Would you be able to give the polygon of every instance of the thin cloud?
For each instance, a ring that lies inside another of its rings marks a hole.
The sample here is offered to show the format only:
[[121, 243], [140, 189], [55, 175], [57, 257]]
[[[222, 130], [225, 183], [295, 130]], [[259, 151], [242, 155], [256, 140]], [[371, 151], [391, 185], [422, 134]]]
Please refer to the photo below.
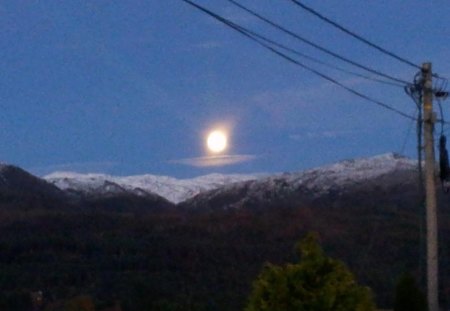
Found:
[[230, 7], [225, 8], [224, 12], [223, 14], [224, 18], [231, 20], [232, 22], [247, 26], [256, 24], [258, 22], [257, 18], [247, 13], [246, 13], [239, 9], [234, 7], [228, 6]]
[[307, 132], [306, 133], [298, 134], [293, 134], [289, 136], [291, 140], [299, 141], [309, 139], [331, 139], [346, 136], [354, 132], [355, 131], [336, 131], [331, 130], [327, 131]]
[[[363, 134], [365, 135], [377, 132], [378, 134], [379, 129], [370, 125], [362, 127], [354, 127], [350, 129], [334, 130], [323, 130], [319, 129], [315, 130], [312, 129], [307, 131], [289, 134], [289, 139], [296, 141], [301, 141], [317, 139], [330, 139], [347, 138], [351, 137], [356, 134]], [[392, 132], [396, 131], [399, 127], [385, 127], [385, 130]]]
[[193, 48], [196, 49], [206, 49], [206, 50], [210, 49], [214, 49], [222, 47], [225, 45], [223, 42], [217, 41], [206, 41], [204, 42], [198, 43], [193, 45]]
[[210, 156], [193, 158], [189, 158], [169, 161], [169, 163], [186, 165], [190, 166], [199, 167], [215, 167], [231, 165], [247, 162], [251, 161], [256, 159], [257, 157], [253, 155], [223, 155], [219, 156]]
[[118, 165], [118, 162], [108, 161], [102, 162], [78, 162], [61, 164], [38, 167], [31, 169], [31, 171], [38, 175], [42, 176], [51, 173], [58, 171], [70, 171], [82, 173], [103, 172], [107, 171], [113, 168]]

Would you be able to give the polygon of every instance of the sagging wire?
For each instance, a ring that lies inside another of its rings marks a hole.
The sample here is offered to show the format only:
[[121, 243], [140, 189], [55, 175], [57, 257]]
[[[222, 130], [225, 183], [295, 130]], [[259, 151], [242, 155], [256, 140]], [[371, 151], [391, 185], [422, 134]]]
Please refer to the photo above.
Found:
[[449, 94], [446, 90], [448, 84], [448, 80], [438, 75], [433, 75], [436, 79], [435, 85], [433, 87], [433, 94], [438, 104], [440, 114], [440, 118], [438, 121], [440, 124], [439, 151], [439, 169], [440, 167], [439, 175], [443, 191], [447, 193], [450, 191], [450, 168], [448, 152], [446, 145], [447, 141], [445, 134], [445, 126], [447, 123], [445, 120], [442, 103], [442, 101], [447, 98]]
[[422, 131], [423, 115], [422, 108], [423, 82], [421, 76], [421, 72], [418, 72], [414, 77], [414, 81], [412, 85], [405, 86], [404, 91], [405, 89], [406, 94], [410, 96], [416, 105], [418, 112], [416, 127], [417, 139], [418, 166], [418, 180], [420, 192], [421, 202], [423, 203], [425, 200], [425, 195], [423, 177], [423, 170], [422, 163], [423, 165], [422, 156]]
[[[422, 152], [423, 150], [422, 140], [423, 136], [422, 134], [423, 126], [423, 112], [422, 108], [423, 98], [423, 81], [421, 72], [418, 72], [414, 77], [413, 84], [405, 87], [405, 91], [412, 99], [416, 105], [418, 112], [416, 124], [417, 141], [418, 169], [418, 182], [419, 204], [421, 213], [419, 218], [420, 238], [420, 249], [424, 249], [424, 242], [423, 237], [424, 235], [425, 203], [426, 198], [424, 185]], [[423, 256], [419, 256], [419, 262], [418, 262], [421, 272], [424, 268], [424, 260]]]
[[[439, 164], [440, 170], [439, 175], [443, 191], [447, 193], [450, 191], [450, 166], [448, 152], [446, 145], [447, 141], [445, 134], [445, 126], [447, 123], [445, 120], [442, 103], [448, 96], [448, 92], [445, 91], [448, 85], [448, 80], [437, 75], [433, 75], [436, 79], [435, 85], [433, 87], [433, 94], [438, 104], [440, 116], [440, 118], [436, 121], [440, 123], [439, 148]], [[405, 87], [405, 91], [413, 100], [415, 102], [418, 109], [417, 126], [417, 137], [418, 159], [418, 168], [420, 188], [423, 194], [423, 180], [422, 157], [422, 129], [423, 117], [422, 113], [423, 93], [423, 83], [420, 72], [415, 75], [413, 84]]]
[[[407, 129], [406, 132], [404, 140], [398, 153], [401, 154], [402, 154], [405, 152], [406, 146], [408, 142], [414, 123], [415, 120], [411, 120], [410, 124], [409, 124]], [[417, 115], [420, 113], [421, 113], [418, 108], [419, 107], [416, 107], [414, 112], [413, 115]]]
[[436, 74], [434, 74], [433, 77], [435, 77], [437, 82], [435, 82], [435, 86], [433, 88], [433, 92], [435, 96], [436, 99], [441, 99], [445, 100], [448, 96], [450, 94], [446, 91], [448, 84], [448, 79], [440, 76]]
[[[415, 120], [415, 118], [383, 102], [379, 101], [342, 83], [337, 80], [290, 56], [281, 51], [267, 41], [255, 36], [253, 32], [244, 27], [237, 24], [225, 18], [190, 0], [180, 0], [192, 6], [215, 19], [246, 37], [272, 53], [295, 65], [300, 67], [307, 71], [328, 81], [346, 90], [354, 95], [364, 99], [372, 103], [398, 114], [408, 119]], [[408, 86], [409, 82], [403, 83]], [[397, 79], [390, 77], [390, 79]], [[397, 81], [404, 82], [399, 80]]]

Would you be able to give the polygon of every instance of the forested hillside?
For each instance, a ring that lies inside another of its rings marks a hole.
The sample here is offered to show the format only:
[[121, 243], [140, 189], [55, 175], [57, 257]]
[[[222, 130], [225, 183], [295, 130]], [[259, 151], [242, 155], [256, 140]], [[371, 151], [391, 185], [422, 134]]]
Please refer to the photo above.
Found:
[[[148, 211], [100, 211], [94, 208], [76, 209], [69, 207], [56, 210], [43, 208], [29, 209], [16, 208], [3, 204], [1, 209], [0, 240], [0, 281], [2, 310], [9, 310], [19, 299], [26, 300], [30, 292], [43, 291], [46, 302], [56, 302], [82, 295], [90, 296], [99, 308], [119, 302], [123, 310], [208, 310], [239, 310], [244, 306], [253, 281], [265, 262], [281, 263], [295, 260], [294, 245], [308, 231], [319, 231], [322, 245], [330, 255], [343, 260], [357, 276], [360, 282], [373, 287], [379, 306], [391, 306], [395, 281], [403, 272], [408, 271], [419, 277], [424, 271], [423, 242], [420, 238], [421, 229], [418, 208], [389, 204], [379, 199], [373, 204], [357, 203], [353, 205], [328, 207], [317, 202], [317, 206], [282, 206], [268, 208], [187, 212], [176, 208]], [[443, 246], [441, 250], [443, 293], [448, 293], [450, 272], [448, 262], [449, 224], [448, 211], [442, 211], [441, 235]]]

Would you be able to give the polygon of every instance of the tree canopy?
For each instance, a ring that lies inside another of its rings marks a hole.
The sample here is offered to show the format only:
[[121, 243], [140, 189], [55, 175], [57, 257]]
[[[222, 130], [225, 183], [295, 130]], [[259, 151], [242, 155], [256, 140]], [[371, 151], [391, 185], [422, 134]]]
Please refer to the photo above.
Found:
[[251, 294], [245, 311], [300, 311], [373, 311], [375, 307], [370, 289], [357, 284], [353, 275], [344, 264], [340, 261], [327, 257], [319, 245], [315, 234], [309, 234], [296, 246], [301, 259], [299, 263], [282, 266], [267, 264], [253, 285], [253, 290]]

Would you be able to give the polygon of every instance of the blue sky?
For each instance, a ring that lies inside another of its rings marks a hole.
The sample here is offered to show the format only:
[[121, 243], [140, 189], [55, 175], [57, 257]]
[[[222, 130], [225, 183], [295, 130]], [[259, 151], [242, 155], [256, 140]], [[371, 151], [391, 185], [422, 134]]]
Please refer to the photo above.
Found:
[[[411, 121], [353, 95], [263, 49], [256, 44], [179, 0], [115, 1], [52, 1], [13, 0], [0, 2], [0, 161], [20, 166], [38, 175], [58, 170], [126, 175], [147, 173], [180, 177], [190, 177], [214, 172], [237, 173], [296, 171], [349, 158], [370, 156], [395, 151], [416, 158], [414, 128]], [[450, 78], [450, 7], [447, 0], [331, 1], [303, 0], [306, 4], [374, 42], [420, 65], [425, 61], [432, 61], [435, 73]], [[305, 12], [288, 0], [241, 0], [244, 4], [323, 46], [354, 60], [410, 82], [417, 70], [388, 57], [360, 43]], [[202, 5], [234, 21], [327, 62], [352, 70], [357, 70], [272, 29], [224, 0], [196, 0]], [[320, 71], [359, 91], [409, 114], [415, 114], [415, 105], [401, 88], [388, 86], [341, 73], [319, 65], [310, 64]], [[228, 128], [230, 144], [226, 154], [242, 162], [221, 166], [194, 167], [185, 163], [205, 156], [205, 133], [218, 126]]]

